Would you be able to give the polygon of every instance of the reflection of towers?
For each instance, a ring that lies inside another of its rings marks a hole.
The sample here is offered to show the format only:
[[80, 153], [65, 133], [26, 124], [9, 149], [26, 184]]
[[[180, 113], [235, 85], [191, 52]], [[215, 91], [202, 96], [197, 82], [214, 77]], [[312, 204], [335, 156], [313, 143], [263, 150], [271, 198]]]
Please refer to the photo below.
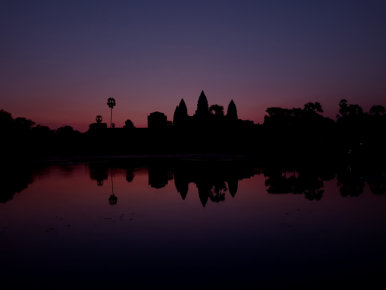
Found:
[[225, 192], [227, 191], [227, 187], [224, 181], [218, 180], [216, 181], [215, 181], [209, 193], [209, 199], [210, 197], [211, 201], [216, 202], [224, 201], [225, 199]]
[[134, 172], [133, 168], [127, 168], [126, 171], [126, 181], [130, 183], [131, 182], [133, 181], [134, 177]]
[[116, 205], [117, 203], [117, 198], [114, 193], [113, 179], [112, 170], [113, 169], [110, 169], [110, 173], [111, 185], [111, 192], [112, 192], [109, 198], [109, 204], [112, 205]]
[[204, 208], [207, 202], [209, 197], [209, 193], [211, 189], [211, 185], [204, 181], [199, 181], [195, 183], [198, 189], [199, 198]]
[[230, 193], [232, 197], [235, 197], [236, 194], [238, 189], [238, 179], [236, 178], [229, 178], [227, 182], [229, 190]]
[[250, 167], [234, 167], [233, 165], [223, 164], [221, 166], [210, 164], [192, 166], [189, 164], [180, 164], [175, 168], [174, 179], [176, 189], [180, 194], [184, 201], [188, 193], [189, 183], [195, 183], [198, 190], [198, 193], [201, 204], [205, 207], [209, 199], [211, 202], [221, 202], [225, 200], [227, 191], [234, 198], [238, 189], [238, 180], [245, 178], [249, 178], [255, 174], [255, 169]]
[[188, 192], [188, 180], [186, 174], [181, 173], [180, 171], [176, 170], [174, 174], [174, 181], [177, 192], [179, 192], [183, 200], [185, 200], [186, 197]]

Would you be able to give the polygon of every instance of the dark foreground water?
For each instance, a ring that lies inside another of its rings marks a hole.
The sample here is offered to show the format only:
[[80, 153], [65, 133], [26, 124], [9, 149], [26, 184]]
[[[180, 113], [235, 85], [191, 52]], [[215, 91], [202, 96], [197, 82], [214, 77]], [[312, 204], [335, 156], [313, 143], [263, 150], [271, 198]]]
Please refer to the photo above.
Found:
[[232, 165], [194, 163], [169, 167], [160, 165], [143, 167], [128, 166], [88, 165], [49, 166], [38, 170], [22, 169], [12, 170], [3, 175], [0, 209], [0, 289], [30, 289], [36, 286], [57, 289], [157, 289], [165, 287], [179, 289], [329, 289], [337, 287], [344, 289], [359, 286], [369, 289], [386, 289], [386, 215], [385, 174], [369, 175], [352, 174], [350, 167], [344, 175], [291, 170], [246, 168]]

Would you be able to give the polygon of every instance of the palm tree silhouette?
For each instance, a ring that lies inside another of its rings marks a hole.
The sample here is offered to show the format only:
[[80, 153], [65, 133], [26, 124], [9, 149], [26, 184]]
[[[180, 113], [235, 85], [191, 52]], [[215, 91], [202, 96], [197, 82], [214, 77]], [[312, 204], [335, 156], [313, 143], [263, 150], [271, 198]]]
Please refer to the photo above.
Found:
[[116, 104], [116, 102], [114, 98], [110, 97], [109, 99], [108, 97], [107, 104], [108, 106], [111, 110], [111, 115], [110, 128], [114, 127], [113, 126], [112, 119], [112, 110], [113, 108]]

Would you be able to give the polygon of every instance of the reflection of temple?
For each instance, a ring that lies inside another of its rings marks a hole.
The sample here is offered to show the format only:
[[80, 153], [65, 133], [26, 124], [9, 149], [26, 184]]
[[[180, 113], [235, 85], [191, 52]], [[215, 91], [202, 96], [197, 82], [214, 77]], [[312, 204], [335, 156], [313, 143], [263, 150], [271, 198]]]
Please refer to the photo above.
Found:
[[[155, 163], [148, 165], [148, 183], [151, 187], [159, 189], [165, 187], [174, 177], [174, 183], [177, 191], [181, 196], [184, 201], [188, 193], [189, 183], [194, 183], [197, 187], [200, 200], [204, 207], [208, 201], [217, 202], [224, 201], [227, 191], [233, 198], [236, 194], [238, 189], [238, 181], [244, 178], [248, 178], [252, 176], [256, 173], [254, 167], [246, 166], [245, 164], [239, 165], [224, 162], [216, 163], [205, 163], [175, 162], [168, 167], [163, 163]], [[98, 185], [102, 185], [104, 180], [108, 179], [109, 172], [113, 168], [121, 168], [126, 170], [126, 181], [131, 182], [134, 178], [134, 167], [128, 167], [124, 165], [102, 164], [93, 164], [89, 166], [91, 179], [96, 180]], [[112, 189], [109, 199], [109, 203], [113, 205], [117, 203], [117, 197], [114, 191], [114, 186], [113, 173], [110, 174]]]
[[149, 166], [148, 171], [148, 182], [151, 187], [156, 188], [161, 188], [167, 185], [169, 180], [173, 180], [173, 175], [170, 170], [164, 167], [158, 166]]
[[107, 167], [103, 164], [90, 164], [89, 167], [90, 174], [90, 178], [97, 181], [97, 185], [100, 186], [104, 185], [103, 184], [103, 181], [108, 179], [108, 167]]
[[[184, 201], [189, 191], [189, 183], [193, 183], [197, 187], [199, 198], [204, 207], [209, 201], [220, 202], [225, 200], [227, 191], [234, 198], [237, 192], [239, 180], [250, 177], [259, 172], [255, 167], [248, 164], [239, 164], [231, 162], [205, 162], [175, 161], [166, 166], [164, 162], [156, 162], [148, 165], [148, 183], [151, 187], [159, 189], [165, 187], [174, 177], [174, 186]], [[336, 172], [330, 168], [300, 168], [289, 170], [274, 166], [265, 168], [263, 171], [266, 178], [265, 183], [269, 194], [302, 194], [308, 200], [320, 200], [324, 192], [324, 181], [329, 180], [337, 176], [338, 185], [343, 196], [357, 196], [361, 194], [366, 182], [373, 194], [384, 194], [386, 190], [386, 177], [377, 172], [366, 175], [362, 172], [350, 168]], [[125, 169], [127, 183], [134, 180], [136, 166], [123, 164], [117, 165], [95, 164], [90, 166], [90, 177], [100, 185], [108, 178], [108, 173], [113, 168]], [[116, 204], [118, 199], [114, 192], [113, 177], [111, 173], [111, 194], [109, 198], [109, 204]]]
[[189, 183], [195, 183], [198, 190], [200, 201], [204, 207], [210, 199], [213, 202], [225, 201], [225, 194], [228, 190], [232, 198], [236, 195], [238, 187], [238, 181], [244, 178], [249, 178], [255, 174], [254, 168], [245, 166], [238, 167], [233, 164], [203, 164], [195, 166], [177, 166], [174, 170], [174, 175], [175, 187], [183, 199], [187, 197]]

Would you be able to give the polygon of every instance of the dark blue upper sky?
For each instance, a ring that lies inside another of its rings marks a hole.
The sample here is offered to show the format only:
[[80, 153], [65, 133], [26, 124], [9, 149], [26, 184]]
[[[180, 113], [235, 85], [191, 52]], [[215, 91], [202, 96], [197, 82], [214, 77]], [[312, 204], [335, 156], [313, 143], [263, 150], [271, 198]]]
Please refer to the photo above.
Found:
[[170, 119], [181, 96], [186, 100], [189, 114], [193, 113], [201, 89], [205, 90], [210, 104], [216, 103], [226, 106], [233, 97], [238, 107], [240, 117], [261, 122], [267, 106], [298, 107], [309, 101], [320, 101], [329, 117], [337, 113], [339, 99], [345, 98], [368, 109], [371, 104], [386, 104], [386, 1], [145, 1], [2, 1], [0, 5], [0, 99], [0, 107], [18, 116], [25, 116], [53, 127], [69, 124], [84, 131], [98, 113], [108, 118], [106, 96], [116, 96], [115, 121], [118, 127], [129, 117], [138, 126], [145, 126], [147, 113], [157, 110], [165, 112]]

